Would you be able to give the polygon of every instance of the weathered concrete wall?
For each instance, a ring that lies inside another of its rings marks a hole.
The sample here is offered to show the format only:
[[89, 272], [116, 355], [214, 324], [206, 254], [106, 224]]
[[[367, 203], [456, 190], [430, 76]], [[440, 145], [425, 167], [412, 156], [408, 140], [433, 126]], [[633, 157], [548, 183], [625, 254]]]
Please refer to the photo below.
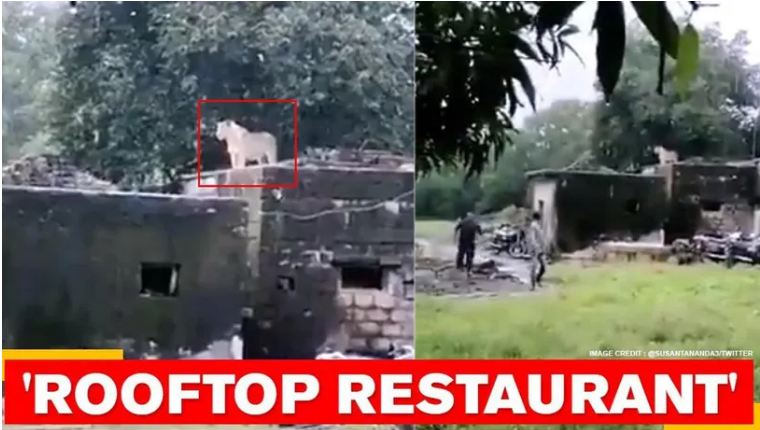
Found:
[[89, 173], [79, 170], [64, 157], [50, 154], [30, 155], [13, 161], [2, 167], [2, 185], [48, 187], [110, 191], [114, 191], [118, 188], [113, 184], [95, 177]]
[[734, 204], [721, 204], [719, 211], [702, 211], [701, 221], [698, 232], [733, 232], [740, 231], [751, 234], [754, 230], [754, 208], [747, 203], [736, 203]]
[[[252, 264], [258, 268], [253, 296], [255, 318], [258, 324], [254, 339], [245, 339], [257, 345], [249, 352], [258, 357], [312, 357], [319, 346], [331, 342], [334, 347], [373, 350], [384, 349], [392, 341], [412, 342], [413, 333], [413, 261], [414, 243], [413, 172], [378, 168], [342, 167], [338, 164], [330, 166], [299, 166], [297, 187], [290, 189], [215, 189], [217, 195], [237, 195], [249, 201], [250, 209], [249, 235]], [[292, 164], [282, 164], [211, 173], [214, 183], [291, 183], [294, 175]], [[383, 274], [380, 288], [344, 288], [341, 281], [345, 263], [355, 265], [357, 260], [365, 261], [364, 266], [380, 268]], [[187, 192], [198, 191], [191, 186]]]
[[[158, 195], [72, 191], [39, 188], [3, 187], [3, 348], [74, 348], [113, 347], [124, 348], [127, 356], [132, 357], [146, 351], [150, 340], [158, 344], [158, 354], [175, 357], [179, 348], [197, 352], [205, 349], [212, 341], [227, 337], [234, 325], [240, 323], [240, 312], [245, 303], [245, 288], [248, 281], [245, 229], [247, 220], [244, 201], [229, 199], [203, 199]], [[179, 263], [176, 296], [160, 297], [141, 295], [143, 263]]]
[[553, 180], [535, 181], [532, 187], [532, 210], [540, 213], [542, 217], [542, 224], [547, 240], [552, 248], [557, 248], [557, 237], [558, 217], [557, 210], [555, 206], [556, 193], [557, 189], [557, 181]]
[[[392, 284], [384, 286], [382, 291], [362, 290], [342, 288], [340, 299], [341, 308], [345, 310], [344, 318], [337, 334], [330, 332], [331, 340], [339, 346], [344, 342], [347, 349], [358, 351], [388, 351], [390, 346], [394, 344], [412, 344], [414, 334], [414, 319], [413, 300], [408, 296], [387, 290], [395, 288]], [[398, 277], [396, 271], [388, 270], [386, 277]], [[397, 286], [403, 288], [403, 279], [397, 278]]]
[[756, 200], [758, 181], [758, 172], [756, 166], [750, 165], [741, 166], [715, 163], [707, 164], [678, 163], [668, 166], [662, 166], [658, 171], [666, 178], [670, 200], [670, 214], [666, 229], [667, 243], [676, 238], [690, 237], [703, 230], [722, 231], [734, 231], [738, 229], [748, 232], [752, 231], [751, 207]]
[[736, 166], [720, 164], [694, 164], [678, 163], [664, 171], [672, 175], [672, 196], [674, 201], [685, 203], [696, 203], [702, 205], [733, 203], [748, 203], [754, 200], [756, 194], [757, 178], [757, 169], [753, 166]]
[[584, 248], [601, 235], [605, 235], [611, 238], [637, 240], [641, 237], [661, 229], [667, 217], [667, 198], [664, 178], [657, 176], [612, 174], [591, 172], [568, 172], [548, 171], [532, 175], [531, 181], [533, 185], [549, 180], [556, 181], [556, 190], [553, 205], [557, 214], [556, 243], [559, 249], [566, 252]]
[[692, 237], [695, 233], [706, 230], [751, 232], [758, 229], [753, 212], [760, 202], [760, 165], [672, 163], [655, 166], [653, 175], [636, 175], [551, 171], [535, 172], [530, 175], [533, 210], [539, 209], [536, 193], [551, 194], [545, 190], [547, 181], [558, 184], [553, 206], [558, 218], [556, 234], [552, 235], [561, 250], [570, 251], [587, 246], [591, 240], [601, 234], [621, 238], [629, 236], [632, 240], [662, 228], [664, 243], [671, 243], [674, 239]]

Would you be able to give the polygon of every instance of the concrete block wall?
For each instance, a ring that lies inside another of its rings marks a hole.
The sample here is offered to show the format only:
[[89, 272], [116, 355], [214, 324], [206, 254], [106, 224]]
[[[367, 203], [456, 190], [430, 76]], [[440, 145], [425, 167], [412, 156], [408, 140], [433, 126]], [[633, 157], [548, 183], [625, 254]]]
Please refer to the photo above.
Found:
[[[3, 310], [3, 348], [123, 348], [127, 357], [139, 357], [153, 341], [159, 346], [151, 353], [175, 358], [180, 351], [201, 352], [212, 342], [228, 339], [235, 325], [239, 323], [245, 285], [249, 283], [247, 269], [245, 202], [236, 199], [196, 198], [163, 195], [3, 186], [3, 231]], [[176, 296], [144, 295], [142, 289], [145, 264], [178, 264]]]
[[680, 202], [694, 203], [711, 202], [723, 204], [728, 203], [747, 203], [753, 201], [756, 195], [757, 177], [757, 169], [753, 166], [736, 166], [721, 164], [694, 164], [680, 163], [673, 166], [672, 171], [672, 177], [671, 192], [673, 200]]
[[[545, 210], [551, 207], [553, 214], [545, 214], [549, 222], [557, 220], [553, 230], [554, 234], [550, 236], [559, 251], [570, 252], [588, 247], [601, 235], [620, 240], [630, 238], [636, 240], [662, 229], [667, 217], [667, 196], [665, 192], [665, 178], [658, 176], [572, 171], [540, 171], [531, 175], [531, 195], [536, 194], [536, 184], [544, 199]], [[538, 209], [538, 198], [534, 196], [534, 210]], [[594, 217], [588, 217], [588, 208], [593, 208]]]
[[406, 298], [393, 296], [392, 294], [382, 291], [343, 290], [340, 297], [341, 303], [347, 311], [343, 322], [347, 349], [356, 350], [387, 351], [392, 345], [407, 344], [413, 344], [414, 328], [414, 301]]
[[[340, 349], [363, 347], [380, 352], [390, 342], [411, 341], [413, 329], [414, 172], [391, 168], [350, 166], [335, 163], [327, 165], [299, 165], [297, 187], [281, 189], [214, 189], [216, 195], [234, 195], [248, 200], [250, 257], [255, 275], [251, 295], [257, 327], [251, 351], [254, 357], [287, 358], [311, 358], [319, 347], [329, 343]], [[207, 174], [215, 184], [236, 183], [292, 183], [294, 178], [294, 165], [286, 162], [275, 165], [258, 166]], [[363, 258], [383, 270], [383, 287], [377, 290], [344, 291], [341, 282], [343, 269], [336, 261]], [[380, 308], [373, 300], [369, 308], [357, 307], [354, 297], [379, 297]], [[374, 335], [365, 334], [375, 330], [372, 324], [363, 324], [364, 331], [358, 330], [362, 322], [385, 326], [385, 333], [401, 333], [382, 337], [383, 327]], [[369, 321], [369, 316], [380, 318], [381, 313], [387, 313], [387, 321]], [[392, 310], [398, 310], [395, 315], [400, 327], [395, 327], [391, 318]], [[187, 190], [191, 193], [200, 191], [192, 185]], [[406, 318], [400, 318], [400, 311], [406, 312]]]
[[745, 203], [739, 203], [735, 204], [722, 204], [719, 211], [702, 211], [702, 216], [700, 228], [701, 232], [713, 232], [732, 233], [737, 231], [741, 231], [745, 233], [752, 233], [755, 227], [754, 222], [755, 211], [753, 207]]

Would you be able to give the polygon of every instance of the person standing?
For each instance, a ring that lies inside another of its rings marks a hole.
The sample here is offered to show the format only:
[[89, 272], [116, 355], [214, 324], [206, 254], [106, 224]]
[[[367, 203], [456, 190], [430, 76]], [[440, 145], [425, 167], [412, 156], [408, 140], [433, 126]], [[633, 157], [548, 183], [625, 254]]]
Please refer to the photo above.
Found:
[[468, 212], [465, 217], [459, 221], [455, 228], [455, 238], [457, 239], [458, 247], [456, 261], [456, 267], [460, 270], [465, 269], [469, 279], [472, 270], [475, 254], [475, 242], [478, 235], [482, 234], [481, 228], [475, 219], [472, 213]]
[[536, 286], [542, 287], [541, 280], [546, 271], [545, 260], [547, 250], [547, 246], [545, 237], [541, 223], [541, 216], [538, 212], [534, 212], [527, 233], [527, 240], [528, 250], [530, 257], [530, 273], [531, 291], [535, 290]]

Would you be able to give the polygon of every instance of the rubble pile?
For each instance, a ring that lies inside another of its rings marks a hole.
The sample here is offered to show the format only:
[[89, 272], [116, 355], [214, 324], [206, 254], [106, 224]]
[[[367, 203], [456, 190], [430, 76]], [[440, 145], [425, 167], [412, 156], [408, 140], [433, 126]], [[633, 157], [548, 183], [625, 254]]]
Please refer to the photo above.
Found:
[[404, 171], [414, 171], [413, 157], [385, 150], [353, 149], [319, 148], [311, 147], [306, 149], [304, 154], [298, 158], [298, 162], [300, 166], [340, 166], [348, 168], [377, 168], [396, 169]]
[[392, 346], [388, 352], [384, 354], [372, 354], [360, 352], [347, 351], [345, 352], [335, 351], [327, 348], [322, 352], [317, 355], [316, 359], [321, 360], [325, 360], [348, 359], [352, 360], [361, 359], [414, 359], [414, 348], [408, 344], [397, 348]]
[[3, 174], [2, 181], [3, 185], [29, 186], [109, 191], [118, 190], [114, 184], [97, 178], [90, 174], [79, 170], [61, 156], [53, 155], [36, 155], [28, 156], [12, 162], [8, 165], [3, 167]]

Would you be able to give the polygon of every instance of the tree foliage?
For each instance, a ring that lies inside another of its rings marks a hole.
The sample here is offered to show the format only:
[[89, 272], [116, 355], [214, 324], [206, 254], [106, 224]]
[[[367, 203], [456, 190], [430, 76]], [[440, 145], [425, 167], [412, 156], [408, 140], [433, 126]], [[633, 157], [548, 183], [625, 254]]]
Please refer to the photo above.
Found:
[[677, 151], [681, 157], [749, 157], [752, 146], [752, 129], [760, 104], [760, 67], [747, 63], [746, 57], [749, 41], [745, 33], [738, 33], [732, 40], [726, 40], [717, 28], [711, 27], [701, 31], [700, 61], [691, 84], [684, 89], [679, 82], [668, 78], [679, 73], [679, 66], [665, 68], [666, 81], [677, 84], [665, 86], [663, 96], [652, 93], [651, 88], [656, 85], [657, 77], [650, 72], [658, 63], [658, 48], [641, 28], [633, 27], [627, 32], [633, 36], [627, 48], [626, 59], [618, 86], [608, 102], [598, 104], [594, 141], [594, 155], [599, 162], [615, 169], [636, 171], [643, 165], [657, 162], [653, 148], [660, 146]]
[[594, 126], [594, 103], [571, 100], [556, 101], [548, 108], [527, 119], [519, 134], [512, 136], [513, 144], [504, 148], [500, 157], [477, 177], [467, 177], [464, 169], [445, 168], [418, 179], [416, 191], [416, 205], [418, 216], [454, 219], [469, 210], [485, 213], [500, 210], [510, 205], [521, 206], [525, 205], [526, 175], [528, 171], [546, 168], [556, 169], [585, 166], [591, 161], [591, 137]]
[[[299, 146], [372, 147], [407, 151], [412, 149], [413, 107], [413, 3], [190, 2], [80, 2], [76, 11], [56, 29], [61, 60], [55, 76], [56, 84], [51, 128], [58, 143], [79, 163], [117, 182], [134, 185], [171, 180], [194, 169], [196, 103], [198, 99], [292, 98], [299, 99]], [[290, 105], [204, 104], [203, 121], [205, 133], [212, 134], [213, 123], [225, 117], [272, 132], [281, 144], [280, 158], [292, 157], [293, 118]]]
[[[419, 2], [417, 8], [416, 137], [417, 169], [423, 174], [445, 166], [464, 165], [469, 174], [480, 173], [488, 163], [489, 154], [501, 155], [505, 146], [512, 141], [510, 130], [514, 129], [511, 117], [524, 99], [533, 107], [536, 91], [526, 70], [525, 62], [533, 62], [553, 68], [571, 46], [565, 40], [578, 30], [567, 25], [568, 19], [582, 2]], [[615, 90], [622, 65], [625, 43], [625, 19], [622, 2], [599, 2], [595, 22], [595, 30], [598, 36], [597, 57], [597, 75], [607, 98]], [[661, 49], [660, 63], [664, 64], [666, 54], [676, 59], [680, 33], [664, 2], [632, 2], [635, 11]], [[655, 66], [651, 72], [657, 75]]]
[[679, 81], [671, 79], [678, 69], [677, 64], [664, 69], [665, 83], [662, 96], [653, 92], [660, 79], [650, 71], [659, 63], [659, 47], [639, 25], [627, 30], [628, 41], [619, 83], [609, 101], [584, 102], [571, 100], [556, 101], [549, 107], [526, 119], [519, 132], [512, 135], [513, 144], [505, 147], [497, 161], [491, 162], [479, 177], [465, 180], [465, 168], [445, 169], [419, 178], [417, 192], [418, 213], [422, 216], [452, 218], [460, 215], [467, 210], [486, 212], [498, 211], [508, 206], [525, 204], [526, 181], [525, 173], [531, 170], [572, 168], [593, 169], [608, 167], [623, 170], [640, 171], [642, 166], [657, 163], [653, 148], [660, 145], [679, 151], [682, 157], [747, 157], [753, 145], [757, 151], [756, 127], [760, 103], [760, 67], [746, 62], [749, 39], [742, 32], [727, 40], [717, 28], [700, 29], [701, 41], [698, 72], [684, 93], [678, 89]]
[[527, 182], [526, 172], [542, 169], [587, 168], [592, 161], [591, 148], [591, 135], [594, 128], [594, 103], [571, 100], [561, 100], [555, 102], [548, 108], [538, 112], [526, 120], [520, 133], [514, 137], [514, 144], [508, 147], [492, 168], [486, 169], [480, 177], [483, 188], [483, 197], [478, 201], [477, 210], [481, 212], [499, 211], [508, 205], [525, 206]]
[[2, 12], [3, 50], [2, 63], [3, 71], [2, 75], [3, 95], [2, 107], [3, 113], [2, 120], [3, 154], [5, 161], [23, 154], [49, 151], [49, 134], [46, 121], [48, 104], [53, 90], [52, 72], [56, 64], [57, 54], [55, 47], [55, 21], [60, 14], [56, 7], [44, 2], [9, 2], [3, 4]]

